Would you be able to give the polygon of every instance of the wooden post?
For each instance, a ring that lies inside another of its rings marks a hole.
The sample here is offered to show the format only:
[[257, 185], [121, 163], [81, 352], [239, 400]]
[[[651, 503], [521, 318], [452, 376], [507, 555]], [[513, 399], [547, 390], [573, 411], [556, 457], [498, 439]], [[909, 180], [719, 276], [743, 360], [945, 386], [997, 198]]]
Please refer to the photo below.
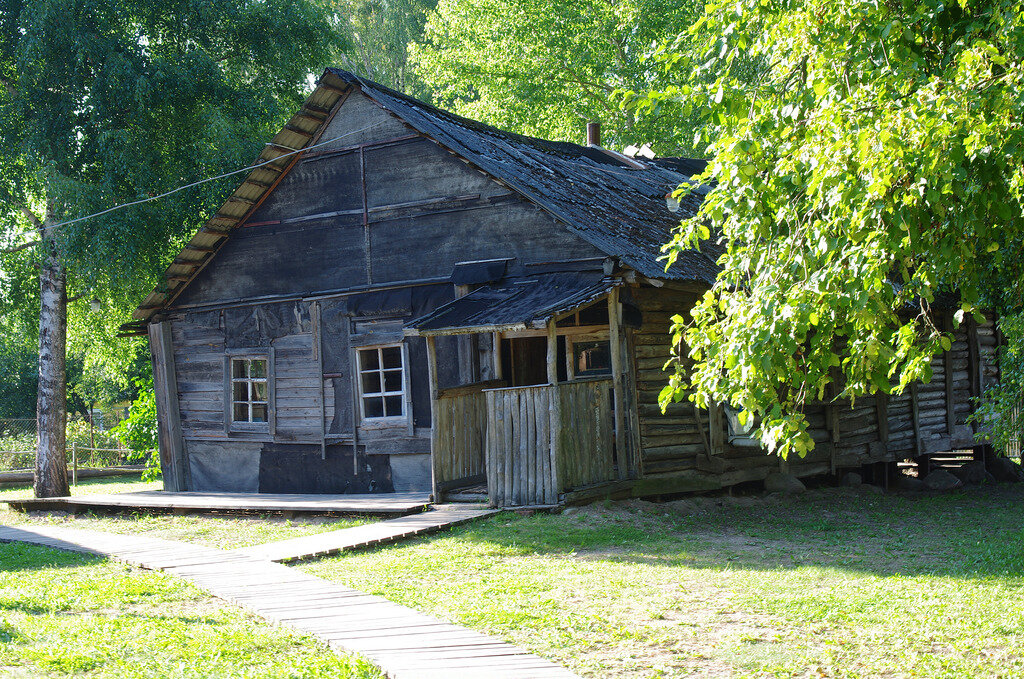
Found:
[[609, 291], [608, 300], [609, 333], [612, 375], [615, 443], [619, 479], [629, 479], [630, 471], [629, 456], [626, 445], [623, 388], [621, 322], [619, 304], [619, 288], [613, 288]]
[[[955, 424], [954, 375], [952, 349], [943, 353], [945, 404], [947, 433], [953, 435]], [[943, 329], [952, 334], [952, 322], [948, 313], [943, 315]]]
[[557, 366], [557, 329], [554, 319], [548, 322], [547, 331], [547, 351], [546, 355], [547, 377], [548, 383], [553, 385], [558, 383]]
[[437, 399], [438, 395], [436, 347], [435, 338], [429, 335], [425, 337], [427, 353], [431, 422], [431, 468], [433, 500], [438, 503], [441, 499], [439, 489], [438, 468], [439, 461], [437, 457], [439, 448], [438, 441], [440, 434], [437, 419]]
[[501, 332], [492, 332], [492, 358], [494, 379], [503, 379], [503, 373], [501, 351]]
[[889, 440], [888, 409], [888, 395], [882, 391], [878, 391], [875, 395], [876, 414], [879, 440], [888, 446]]
[[[170, 322], [165, 322], [149, 324], [149, 338], [153, 361], [154, 384], [158, 417], [158, 436], [164, 491], [187, 491], [187, 464], [181, 427]], [[226, 416], [229, 409], [225, 408]]]
[[918, 387], [917, 382], [910, 384], [911, 398], [912, 421], [915, 440], [914, 449], [915, 447], [915, 458], [920, 457], [923, 453], [923, 445], [922, 441], [919, 410]]
[[311, 307], [312, 345], [315, 361], [316, 359], [319, 389], [320, 423], [320, 437], [321, 459], [326, 461], [326, 412], [324, 378], [322, 333], [321, 326], [321, 307], [319, 301], [314, 301]]
[[560, 394], [557, 387], [558, 378], [557, 371], [557, 329], [556, 322], [553, 317], [549, 322], [547, 328], [547, 377], [550, 384], [550, 394], [548, 404], [548, 414], [550, 425], [550, 441], [549, 452], [550, 478], [553, 488], [553, 496], [557, 504], [558, 495], [563, 489], [559, 472], [558, 455], [561, 439], [561, 423]]

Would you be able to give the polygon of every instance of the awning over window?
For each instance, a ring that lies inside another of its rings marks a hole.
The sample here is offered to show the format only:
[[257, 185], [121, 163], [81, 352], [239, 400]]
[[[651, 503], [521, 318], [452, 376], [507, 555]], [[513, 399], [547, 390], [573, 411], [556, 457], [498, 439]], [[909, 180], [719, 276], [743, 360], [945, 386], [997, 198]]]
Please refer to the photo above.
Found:
[[407, 323], [406, 328], [417, 330], [422, 335], [445, 335], [514, 330], [532, 328], [544, 328], [552, 318], [574, 311], [603, 297], [620, 282], [597, 274], [555, 273], [486, 285], [438, 308], [428, 314]]

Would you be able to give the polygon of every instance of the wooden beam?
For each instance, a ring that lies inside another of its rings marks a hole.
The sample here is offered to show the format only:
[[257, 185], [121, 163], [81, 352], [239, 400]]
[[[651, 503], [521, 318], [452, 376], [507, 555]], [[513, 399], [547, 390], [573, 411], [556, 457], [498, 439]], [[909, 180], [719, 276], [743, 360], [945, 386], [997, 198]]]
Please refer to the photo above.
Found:
[[548, 323], [547, 330], [547, 344], [546, 361], [547, 377], [548, 383], [553, 385], [558, 383], [557, 364], [557, 329], [554, 318]]
[[287, 124], [283, 126], [283, 130], [306, 137], [307, 139], [312, 137], [315, 132], [311, 132], [300, 128], [300, 127], [291, 124]]
[[612, 288], [609, 292], [607, 300], [609, 324], [609, 343], [611, 359], [613, 394], [614, 427], [616, 454], [619, 480], [626, 480], [630, 475], [629, 452], [626, 445], [625, 416], [623, 409], [624, 400], [623, 395], [622, 345], [621, 330], [621, 319], [618, 288]]
[[493, 377], [497, 380], [501, 380], [503, 377], [502, 371], [503, 372], [501, 352], [501, 332], [492, 332], [492, 351]]
[[550, 441], [548, 462], [550, 471], [550, 478], [554, 486], [553, 495], [556, 499], [563, 489], [562, 476], [560, 472], [559, 457], [562, 424], [561, 417], [561, 395], [557, 387], [557, 331], [556, 322], [553, 317], [548, 323], [547, 334], [547, 375], [551, 391], [548, 404], [549, 434]]
[[911, 397], [911, 401], [912, 421], [914, 433], [914, 444], [915, 458], [921, 456], [924, 449], [922, 440], [919, 410], [918, 385], [916, 382], [910, 385]]
[[877, 424], [879, 440], [888, 446], [889, 440], [888, 409], [888, 395], [881, 391], [875, 393], [875, 400]]
[[151, 352], [153, 363], [153, 371], [157, 410], [158, 440], [163, 480], [164, 490], [177, 492], [187, 490], [187, 463], [181, 426], [170, 323], [165, 321], [148, 325]]
[[[955, 426], [954, 371], [952, 350], [943, 352], [944, 380], [944, 389], [947, 433], [952, 434]], [[948, 313], [944, 313], [942, 317], [943, 330], [952, 334], [952, 319]]]
[[312, 348], [317, 367], [319, 394], [320, 418], [320, 439], [321, 459], [326, 461], [326, 412], [324, 379], [323, 346], [321, 324], [321, 307], [319, 301], [313, 301], [310, 308], [311, 316]]
[[428, 335], [425, 339], [427, 351], [428, 377], [430, 401], [431, 425], [431, 482], [434, 502], [440, 502], [439, 473], [439, 461], [437, 457], [439, 449], [439, 439], [440, 433], [437, 420], [437, 401], [438, 395], [436, 345], [435, 338]]

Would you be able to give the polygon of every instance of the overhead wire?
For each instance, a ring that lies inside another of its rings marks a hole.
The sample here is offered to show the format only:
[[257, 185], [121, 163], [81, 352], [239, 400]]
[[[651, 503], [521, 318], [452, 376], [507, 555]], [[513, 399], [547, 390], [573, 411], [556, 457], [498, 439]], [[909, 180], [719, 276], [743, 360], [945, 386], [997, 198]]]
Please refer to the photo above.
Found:
[[158, 200], [185, 190], [221, 179], [255, 170], [284, 158], [318, 148], [357, 134], [371, 130], [382, 125], [388, 121], [380, 121], [371, 125], [298, 149], [293, 149], [274, 158], [256, 163], [247, 167], [206, 178], [180, 186], [160, 194], [114, 206], [98, 212], [57, 223], [58, 224], [44, 226], [43, 231], [46, 234], [73, 224], [105, 215], [126, 208]]

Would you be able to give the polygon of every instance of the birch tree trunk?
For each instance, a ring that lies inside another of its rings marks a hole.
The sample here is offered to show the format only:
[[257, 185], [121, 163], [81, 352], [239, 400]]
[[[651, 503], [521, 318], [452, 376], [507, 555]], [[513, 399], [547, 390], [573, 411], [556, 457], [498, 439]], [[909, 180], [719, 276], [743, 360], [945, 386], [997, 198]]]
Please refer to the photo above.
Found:
[[42, 247], [46, 248], [46, 255], [40, 267], [39, 379], [37, 397], [37, 448], [34, 491], [36, 497], [55, 497], [69, 494], [66, 452], [66, 350], [67, 312], [66, 273], [59, 253], [53, 244], [44, 239]]

